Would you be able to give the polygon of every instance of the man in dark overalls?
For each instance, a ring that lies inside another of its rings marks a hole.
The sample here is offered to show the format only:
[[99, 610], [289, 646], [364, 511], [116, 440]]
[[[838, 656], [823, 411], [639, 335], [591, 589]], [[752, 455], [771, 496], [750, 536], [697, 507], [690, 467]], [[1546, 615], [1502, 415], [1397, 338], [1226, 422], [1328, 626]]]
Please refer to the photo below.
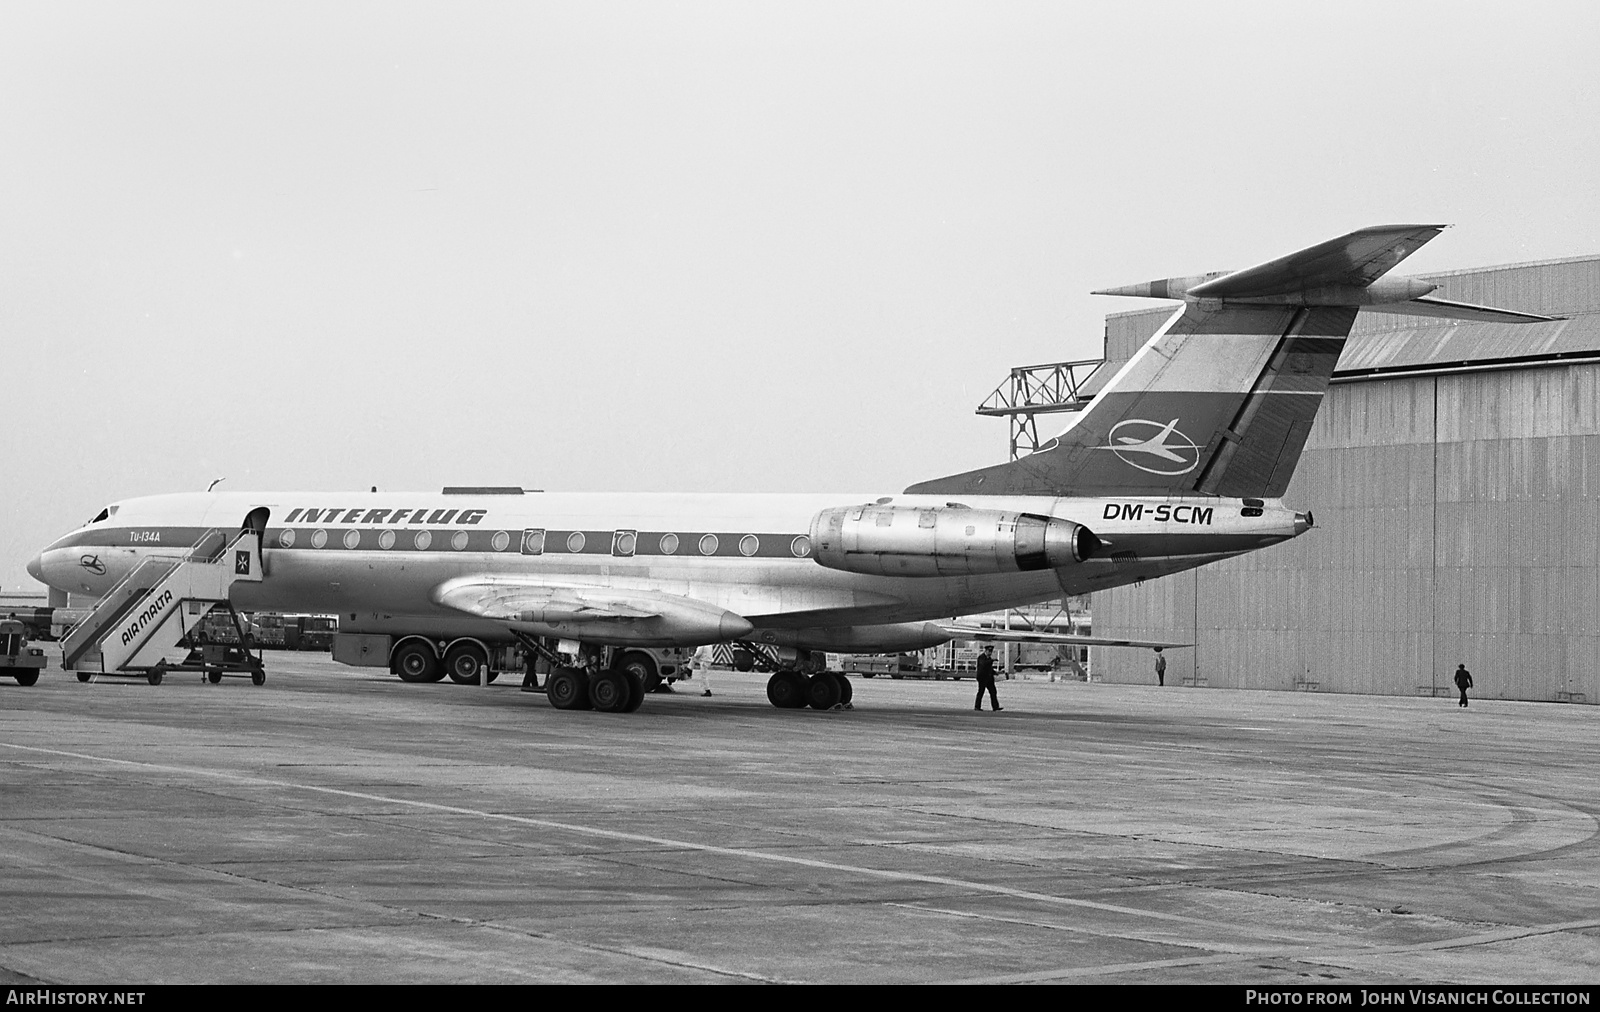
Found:
[[1454, 676], [1454, 681], [1460, 692], [1459, 707], [1465, 707], [1469, 706], [1467, 691], [1473, 684], [1472, 677], [1463, 664], [1459, 664]]
[[988, 691], [993, 712], [1002, 709], [998, 703], [991, 646], [985, 645], [976, 662], [976, 675], [978, 686], [974, 709], [980, 711], [984, 692]]

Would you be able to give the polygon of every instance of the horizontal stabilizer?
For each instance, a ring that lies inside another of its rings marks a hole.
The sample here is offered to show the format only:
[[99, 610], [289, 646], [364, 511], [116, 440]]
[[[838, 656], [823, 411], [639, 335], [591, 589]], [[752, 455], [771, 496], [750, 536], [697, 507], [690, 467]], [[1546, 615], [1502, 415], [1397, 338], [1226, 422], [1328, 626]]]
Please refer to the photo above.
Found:
[[1100, 290], [1096, 294], [1154, 298], [1313, 305], [1361, 305], [1421, 296], [1436, 286], [1411, 279], [1375, 286], [1380, 278], [1448, 226], [1440, 225], [1389, 225], [1364, 228], [1244, 270], [1172, 278]]
[[1192, 643], [1135, 640], [1017, 629], [1008, 629], [944, 624], [939, 627], [953, 639], [1004, 642], [1099, 646], [1133, 647], [1159, 649], [1193, 647]]
[[1268, 296], [1321, 287], [1365, 287], [1378, 279], [1446, 228], [1442, 225], [1391, 225], [1365, 228], [1259, 265], [1202, 283], [1190, 291], [1192, 295], [1204, 298], [1235, 298]]
[[1164, 279], [1097, 293], [1181, 300], [1184, 304], [1116, 372], [1058, 434], [1026, 457], [910, 485], [906, 493], [959, 499], [974, 495], [1210, 496], [1277, 499], [1287, 490], [1352, 328], [1362, 309], [1523, 323], [1546, 321], [1546, 317], [1432, 299], [1440, 280], [1387, 275], [1446, 226], [1401, 223], [1360, 229], [1244, 270]]
[[1560, 321], [1567, 318], [1546, 316], [1431, 298], [1417, 298], [1412, 300], [1369, 307], [1366, 311], [1407, 315], [1424, 316], [1480, 322], [1527, 323]]

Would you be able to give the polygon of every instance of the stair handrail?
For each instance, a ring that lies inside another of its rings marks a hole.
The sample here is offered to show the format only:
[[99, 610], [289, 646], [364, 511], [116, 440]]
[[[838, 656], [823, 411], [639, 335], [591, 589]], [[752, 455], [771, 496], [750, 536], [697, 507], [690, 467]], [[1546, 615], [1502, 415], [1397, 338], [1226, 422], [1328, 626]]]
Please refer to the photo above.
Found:
[[127, 584], [134, 580], [143, 570], [158, 564], [170, 565], [176, 561], [171, 557], [148, 557], [142, 561], [119, 580], [104, 594], [99, 597], [95, 603], [79, 621], [64, 629], [60, 639], [63, 643], [70, 638], [99, 611], [102, 604], [117, 597]]
[[[193, 544], [183, 560], [193, 562], [211, 562], [215, 561], [230, 547], [231, 543], [226, 532], [221, 528], [213, 527], [204, 532]], [[208, 552], [203, 547], [214, 537], [218, 539], [217, 548]]]
[[[79, 621], [63, 629], [59, 640], [64, 643], [68, 639], [99, 610], [101, 603], [114, 598], [131, 581], [146, 568], [159, 564], [171, 564], [192, 561], [212, 561], [230, 546], [221, 529], [213, 527], [204, 532], [183, 555], [152, 555], [144, 559], [102, 595]], [[200, 547], [214, 535], [223, 535], [221, 547], [209, 557], [199, 558]]]

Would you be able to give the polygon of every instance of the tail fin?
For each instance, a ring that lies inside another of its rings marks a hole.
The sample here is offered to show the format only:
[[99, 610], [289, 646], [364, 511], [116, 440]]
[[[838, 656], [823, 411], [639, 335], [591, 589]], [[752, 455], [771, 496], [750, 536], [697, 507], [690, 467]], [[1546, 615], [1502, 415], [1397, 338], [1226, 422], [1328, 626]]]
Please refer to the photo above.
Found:
[[1026, 458], [910, 486], [906, 494], [973, 495], [1200, 495], [1280, 497], [1287, 486], [1360, 306], [1388, 307], [1419, 300], [1437, 286], [1413, 278], [1382, 279], [1385, 273], [1443, 230], [1443, 225], [1395, 225], [1363, 229], [1244, 271], [1160, 280], [1096, 293], [1186, 300], [1184, 306], [1134, 355], [1060, 435]]

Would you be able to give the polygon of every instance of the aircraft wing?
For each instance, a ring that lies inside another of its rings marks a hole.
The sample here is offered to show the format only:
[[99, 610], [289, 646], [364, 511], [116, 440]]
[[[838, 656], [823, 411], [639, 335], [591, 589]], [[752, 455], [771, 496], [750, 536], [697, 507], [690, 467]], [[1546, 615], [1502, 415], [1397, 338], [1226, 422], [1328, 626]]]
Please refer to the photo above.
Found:
[[1193, 647], [1192, 643], [1135, 640], [1026, 630], [968, 626], [944, 624], [939, 627], [954, 639], [1007, 642], [1057, 644], [1068, 645], [1136, 647], [1145, 648], [1182, 648]]
[[1364, 228], [1256, 266], [1227, 274], [1191, 287], [1187, 292], [1191, 296], [1204, 298], [1257, 297], [1284, 294], [1317, 287], [1364, 287], [1380, 277], [1441, 232], [1446, 225], [1393, 225]]
[[595, 634], [604, 639], [632, 628], [636, 632], [625, 638], [674, 641], [685, 644], [740, 638], [753, 629], [751, 622], [714, 604], [664, 591], [538, 579], [531, 577], [484, 574], [455, 578], [437, 586], [431, 596], [435, 603], [474, 616], [519, 625], [546, 628], [567, 635]]

